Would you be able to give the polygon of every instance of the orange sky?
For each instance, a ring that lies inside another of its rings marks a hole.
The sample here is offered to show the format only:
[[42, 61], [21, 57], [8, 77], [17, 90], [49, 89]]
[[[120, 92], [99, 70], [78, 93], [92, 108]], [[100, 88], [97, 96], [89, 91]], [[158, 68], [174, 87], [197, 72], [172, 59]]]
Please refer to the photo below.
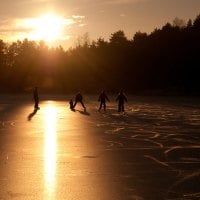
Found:
[[109, 39], [110, 34], [119, 30], [123, 30], [128, 38], [131, 39], [136, 31], [149, 32], [164, 25], [167, 22], [172, 22], [175, 17], [178, 17], [186, 21], [190, 18], [193, 20], [200, 12], [200, 0], [75, 0], [71, 1], [65, 0], [7, 0], [0, 2], [0, 39], [7, 41], [14, 41], [18, 39], [28, 38], [36, 40], [43, 39], [48, 40], [50, 45], [61, 45], [66, 48], [73, 46], [77, 43], [78, 38], [88, 31], [90, 40], [94, 40], [100, 37], [107, 39]]

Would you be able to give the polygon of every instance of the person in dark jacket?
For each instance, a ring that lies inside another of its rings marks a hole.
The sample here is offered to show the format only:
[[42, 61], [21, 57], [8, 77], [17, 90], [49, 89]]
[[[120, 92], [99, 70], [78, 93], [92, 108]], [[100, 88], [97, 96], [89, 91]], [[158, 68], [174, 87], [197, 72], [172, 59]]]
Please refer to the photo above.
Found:
[[69, 103], [71, 111], [72, 110], [74, 109], [73, 100], [74, 99], [70, 99]]
[[34, 104], [35, 102], [34, 106], [35, 110], [39, 109], [39, 100], [38, 91], [38, 87], [35, 87], [33, 91], [33, 94]]
[[102, 91], [100, 95], [99, 96], [98, 102], [99, 101], [100, 101], [99, 112], [101, 109], [103, 104], [104, 111], [106, 111], [106, 101], [110, 101], [105, 92], [106, 91]]
[[118, 100], [118, 112], [122, 112], [120, 111], [124, 112], [124, 102], [127, 102], [127, 98], [125, 94], [124, 95], [123, 90], [121, 90], [118, 95], [116, 99], [117, 102]]
[[83, 102], [83, 97], [81, 93], [79, 92], [78, 92], [75, 97], [75, 102], [73, 107], [75, 110], [76, 105], [78, 102], [81, 103], [81, 104], [85, 111], [86, 109], [86, 108]]

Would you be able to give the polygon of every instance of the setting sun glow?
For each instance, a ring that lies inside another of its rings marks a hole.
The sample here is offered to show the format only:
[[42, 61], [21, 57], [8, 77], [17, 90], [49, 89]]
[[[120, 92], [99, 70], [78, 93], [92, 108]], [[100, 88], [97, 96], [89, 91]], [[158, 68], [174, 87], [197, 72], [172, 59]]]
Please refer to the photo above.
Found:
[[27, 19], [23, 22], [23, 24], [28, 30], [29, 28], [29, 36], [28, 38], [32, 40], [40, 40], [51, 41], [55, 40], [62, 39], [65, 26], [68, 26], [74, 22], [56, 15], [50, 14], [46, 14], [48, 15], [41, 16], [37, 18], [33, 18]]

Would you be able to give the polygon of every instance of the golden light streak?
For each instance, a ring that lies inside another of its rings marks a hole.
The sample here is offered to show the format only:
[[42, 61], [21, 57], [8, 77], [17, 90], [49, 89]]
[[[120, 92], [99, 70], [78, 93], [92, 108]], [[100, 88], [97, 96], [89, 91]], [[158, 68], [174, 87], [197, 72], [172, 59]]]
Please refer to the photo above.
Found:
[[48, 198], [46, 199], [53, 199], [54, 192], [55, 188], [56, 174], [56, 148], [57, 150], [56, 141], [57, 138], [56, 133], [56, 128], [57, 114], [56, 109], [53, 105], [49, 104], [45, 109], [45, 120], [46, 118], [45, 125], [45, 144], [44, 148], [45, 166], [45, 186]]

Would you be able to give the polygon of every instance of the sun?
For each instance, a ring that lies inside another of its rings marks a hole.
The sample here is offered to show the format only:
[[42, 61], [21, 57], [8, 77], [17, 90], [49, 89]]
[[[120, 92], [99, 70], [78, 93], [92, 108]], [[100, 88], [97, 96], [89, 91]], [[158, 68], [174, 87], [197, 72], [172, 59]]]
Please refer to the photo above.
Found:
[[61, 17], [51, 15], [47, 15], [37, 19], [36, 30], [36, 37], [40, 37], [45, 40], [50, 41], [48, 40], [53, 40], [57, 39], [60, 34], [61, 34], [63, 26], [63, 22]]
[[29, 35], [29, 39], [34, 40], [42, 40], [49, 41], [58, 40], [62, 35], [66, 24], [66, 20], [62, 17], [55, 15], [51, 14], [47, 14], [36, 18], [29, 19], [25, 21], [25, 26], [29, 28], [30, 30]]
[[56, 13], [46, 13], [42, 15], [29, 18], [18, 18], [12, 23], [15, 27], [15, 29], [20, 31], [14, 33], [12, 37], [13, 39], [22, 40], [26, 38], [27, 39], [33, 41], [43, 41], [50, 46], [53, 46], [58, 44], [62, 44], [71, 39], [74, 36], [70, 33], [74, 27], [77, 22], [73, 16], [62, 16]]

